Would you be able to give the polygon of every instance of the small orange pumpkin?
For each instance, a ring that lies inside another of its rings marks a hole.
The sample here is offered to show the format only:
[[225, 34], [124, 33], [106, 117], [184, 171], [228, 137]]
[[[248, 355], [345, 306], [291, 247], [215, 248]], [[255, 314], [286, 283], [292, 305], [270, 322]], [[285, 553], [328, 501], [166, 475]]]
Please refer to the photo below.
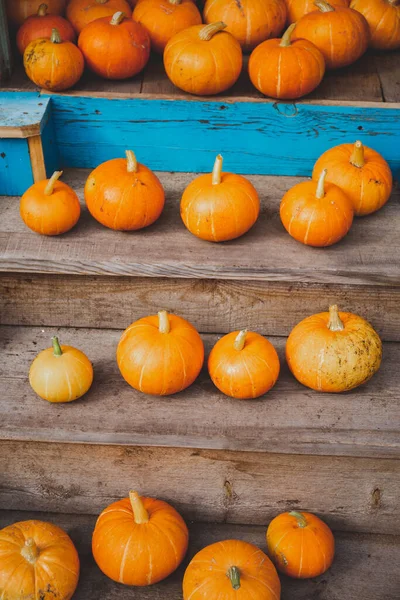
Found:
[[79, 200], [75, 192], [65, 183], [58, 181], [59, 177], [62, 175], [62, 171], [56, 171], [49, 180], [40, 181], [32, 185], [22, 196], [20, 202], [20, 215], [24, 222], [30, 229], [39, 234], [52, 236], [64, 233], [68, 231], [78, 222], [80, 215], [80, 205]]
[[262, 43], [252, 52], [249, 62], [249, 75], [254, 86], [264, 95], [280, 99], [296, 99], [308, 94], [314, 90], [321, 82], [325, 71], [325, 61], [321, 52], [313, 43], [302, 39], [291, 41], [291, 36], [296, 25], [292, 24], [281, 39], [271, 39]]
[[301, 579], [316, 577], [324, 573], [331, 565], [334, 558], [335, 544], [334, 537], [329, 527], [320, 519], [311, 513], [293, 511], [280, 514], [271, 521], [266, 534], [268, 550], [271, 557], [278, 570], [288, 576]]
[[329, 308], [329, 312], [315, 314], [305, 319], [295, 326], [288, 338], [286, 346], [286, 357], [289, 368], [298, 381], [304, 385], [318, 391], [327, 392], [342, 392], [350, 390], [368, 381], [379, 369], [382, 357], [382, 343], [377, 333], [366, 320], [355, 314], [338, 312], [338, 307], [334, 305]]
[[315, 5], [320, 9], [307, 14], [297, 22], [295, 33], [295, 39], [304, 38], [315, 44], [323, 54], [327, 69], [337, 69], [351, 64], [360, 58], [366, 51], [369, 43], [370, 35], [368, 24], [364, 17], [358, 12], [350, 8], [337, 6], [333, 6], [324, 0], [316, 0]]
[[24, 66], [27, 76], [38, 86], [47, 90], [54, 91], [62, 91], [73, 87], [79, 80], [83, 74], [84, 66], [84, 59], [82, 53], [76, 45], [69, 41], [63, 41], [57, 29], [53, 29], [50, 39], [46, 38], [41, 38], [33, 40], [26, 48], [24, 54]]
[[209, 356], [208, 365], [210, 377], [217, 388], [225, 394], [232, 397], [242, 399], [256, 398], [268, 392], [275, 384], [279, 376], [280, 364], [278, 355], [273, 345], [264, 337], [254, 332], [243, 330], [233, 332], [222, 337], [214, 346]]
[[392, 50], [400, 48], [400, 0], [352, 0], [350, 7], [361, 13], [367, 21], [371, 32], [371, 38], [370, 45], [374, 48], [382, 50]]
[[313, 174], [313, 179], [317, 181], [323, 170], [328, 169], [326, 181], [334, 184], [341, 188], [346, 195], [351, 200], [356, 216], [362, 216], [370, 214], [380, 209], [388, 200], [392, 191], [392, 175], [389, 165], [379, 153], [363, 145], [359, 140], [354, 144], [342, 144], [328, 150], [319, 158], [314, 167]]
[[0, 530], [0, 587], [4, 600], [21, 600], [25, 599], [36, 600], [71, 600], [78, 583], [80, 566], [78, 554], [70, 537], [60, 528], [50, 523], [37, 520], [29, 520], [15, 523]]
[[89, 389], [93, 381], [93, 368], [91, 363], [84, 353], [70, 346], [60, 345], [57, 337], [52, 337], [52, 347], [39, 353], [32, 363], [29, 374], [29, 381], [32, 388], [41, 398], [53, 403], [68, 402], [76, 400], [84, 395]]
[[284, 196], [280, 206], [280, 215], [282, 223], [289, 234], [298, 241], [307, 245], [318, 247], [329, 246], [336, 243], [347, 234], [352, 224], [354, 213], [351, 201], [339, 187], [331, 183], [326, 184], [325, 179], [328, 171], [324, 169], [321, 173], [318, 182], [306, 181], [293, 186]]
[[232, 35], [222, 30], [227, 26], [222, 22], [205, 25], [193, 26], [174, 35], [166, 45], [164, 53], [164, 64], [167, 75], [175, 86], [189, 93], [202, 96], [207, 95], [214, 95], [227, 90], [238, 80], [242, 67], [242, 53], [240, 45]]
[[212, 600], [216, 598], [227, 600], [249, 599], [254, 600], [279, 600], [281, 591], [280, 581], [274, 566], [268, 557], [258, 548], [252, 544], [237, 540], [225, 540], [209, 545], [196, 554], [189, 564], [185, 572], [183, 582], [183, 600]]
[[126, 329], [122, 336], [117, 349], [117, 362], [122, 375], [129, 385], [142, 392], [153, 395], [169, 395], [182, 391], [193, 383], [200, 373], [204, 360], [204, 347], [200, 336], [194, 327], [183, 318], [160, 311], [157, 315], [145, 317], [135, 322]]
[[137, 5], [133, 14], [133, 18], [144, 26], [148, 31], [150, 36], [152, 49], [159, 53], [163, 53], [166, 45], [171, 38], [177, 33], [192, 26], [202, 24], [202, 17], [197, 7], [192, 0], [141, 0]]
[[[288, 14], [287, 21], [289, 25], [298, 21], [302, 17], [307, 14], [316, 10], [317, 10], [314, 0], [285, 0]], [[329, 3], [333, 6], [349, 7], [350, 3], [350, 0], [333, 0]]]
[[188, 529], [182, 517], [172, 506], [163, 501], [139, 496], [137, 492], [131, 490], [129, 497], [112, 504], [101, 513], [96, 523], [92, 540], [92, 550], [94, 558], [101, 571], [111, 579], [122, 584], [136, 586], [147, 586], [163, 580], [176, 570], [186, 554], [188, 543]]
[[[20, 26], [24, 23], [25, 19], [37, 13], [40, 6], [44, 0], [6, 0], [7, 4], [7, 15], [11, 23], [15, 26]], [[66, 0], [46, 0], [46, 3], [49, 13], [55, 15], [63, 15], [65, 8]]]
[[84, 27], [96, 19], [108, 17], [110, 18], [117, 12], [123, 12], [127, 17], [131, 17], [132, 15], [131, 7], [126, 0], [70, 0], [67, 5], [66, 14], [67, 18], [70, 22], [78, 34], [82, 31]]
[[43, 38], [50, 38], [54, 27], [58, 31], [62, 39], [66, 41], [74, 42], [75, 38], [75, 33], [73, 28], [69, 22], [61, 16], [48, 13], [47, 4], [40, 4], [37, 14], [28, 17], [18, 31], [16, 40], [19, 52], [23, 55], [26, 48], [32, 40]]
[[183, 194], [180, 207], [181, 217], [185, 225], [190, 232], [201, 239], [214, 242], [220, 242], [234, 239], [246, 233], [255, 223], [259, 215], [260, 205], [258, 194], [254, 187], [245, 177], [230, 173], [222, 173], [223, 157], [218, 155], [215, 162], [212, 174], [200, 175], [188, 185]]
[[137, 162], [135, 155], [132, 151], [126, 151], [127, 159], [114, 159], [104, 162], [91, 172], [87, 180], [84, 190], [85, 200], [90, 213], [98, 221], [105, 226], [115, 230], [131, 231], [141, 229], [150, 225], [158, 219], [164, 207], [165, 197], [163, 187], [155, 174], [145, 166]]
[[206, 23], [210, 23], [218, 21], [223, 21], [227, 26], [227, 31], [233, 35], [239, 42], [245, 52], [251, 51], [259, 44], [269, 38], [275, 38], [279, 36], [285, 25], [287, 14], [287, 10], [284, 0], [242, 0], [238, 1], [226, 0], [207, 0], [204, 9], [204, 19]]

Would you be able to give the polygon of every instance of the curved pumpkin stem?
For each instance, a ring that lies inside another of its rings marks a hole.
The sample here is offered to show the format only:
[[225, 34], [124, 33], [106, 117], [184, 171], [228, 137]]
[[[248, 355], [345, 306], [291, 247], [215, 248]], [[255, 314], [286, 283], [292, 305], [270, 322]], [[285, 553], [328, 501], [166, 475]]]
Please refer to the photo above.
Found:
[[338, 307], [337, 305], [333, 305], [329, 307], [329, 311], [330, 315], [329, 318], [328, 327], [330, 331], [343, 331], [345, 327], [339, 315]]
[[109, 1], [107, 0], [95, 0], [96, 2], [97, 3], [103, 5], [101, 4], [105, 4]]
[[54, 352], [54, 356], [62, 356], [63, 353], [60, 345], [59, 340], [57, 336], [53, 336], [55, 337], [52, 337], [52, 344]]
[[212, 185], [219, 185], [221, 182], [221, 175], [223, 163], [223, 159], [222, 155], [219, 154], [216, 158], [213, 169], [212, 174]]
[[127, 171], [133, 173], [137, 172], [138, 165], [136, 157], [133, 151], [129, 150], [126, 151], [127, 165]]
[[54, 29], [53, 27], [51, 36], [50, 38], [51, 42], [57, 44], [62, 43], [62, 39], [60, 34], [58, 30], [55, 27]]
[[335, 8], [325, 0], [315, 0], [314, 3], [321, 12], [328, 12], [335, 11]]
[[168, 0], [170, 4], [175, 5], [180, 5], [182, 2], [182, 0]]
[[360, 168], [362, 168], [365, 164], [365, 158], [364, 149], [363, 145], [361, 141], [356, 141], [354, 145], [354, 148], [352, 154], [350, 158], [350, 163], [354, 166]]
[[199, 35], [200, 40], [204, 41], [208, 41], [217, 33], [221, 31], [227, 27], [227, 25], [221, 21], [222, 22], [216, 22], [209, 24], [205, 26], [200, 30]]
[[24, 546], [21, 550], [21, 554], [23, 558], [33, 565], [36, 561], [40, 554], [39, 549], [35, 542], [32, 538], [28, 538], [25, 542]]
[[136, 491], [129, 491], [129, 497], [134, 517], [135, 523], [138, 524], [143, 524], [149, 522], [149, 515], [143, 504], [143, 503], [139, 495]]
[[327, 169], [324, 169], [321, 173], [317, 184], [316, 195], [316, 199], [320, 199], [324, 198], [325, 194], [325, 180], [327, 173]]
[[234, 345], [234, 349], [238, 351], [242, 351], [245, 346], [246, 338], [247, 334], [247, 330], [243, 330], [241, 331], [240, 331], [235, 340]]
[[302, 528], [306, 527], [307, 526], [307, 522], [306, 519], [302, 513], [296, 511], [292, 511], [288, 513], [290, 514], [288, 515], [295, 517], [297, 521], [298, 526]]
[[64, 171], [55, 171], [51, 177], [48, 181], [46, 186], [44, 190], [44, 195], [49, 196], [53, 194], [55, 184], [58, 179], [62, 176], [63, 172]]
[[37, 16], [46, 16], [47, 14], [48, 7], [47, 4], [43, 3], [44, 4], [40, 4], [40, 5], [37, 12]]
[[124, 20], [126, 15], [125, 14], [124, 12], [119, 11], [114, 14], [110, 22], [111, 25], [119, 25]]
[[170, 324], [168, 316], [168, 313], [164, 310], [158, 312], [159, 324], [159, 331], [160, 333], [164, 333], [166, 334], [170, 332]]
[[237, 566], [233, 566], [228, 569], [227, 574], [228, 577], [234, 590], [236, 590], [240, 589], [241, 585], [240, 578], [240, 571]]
[[296, 23], [292, 23], [287, 29], [283, 35], [281, 39], [280, 46], [283, 47], [289, 47], [291, 44], [291, 37], [296, 26]]

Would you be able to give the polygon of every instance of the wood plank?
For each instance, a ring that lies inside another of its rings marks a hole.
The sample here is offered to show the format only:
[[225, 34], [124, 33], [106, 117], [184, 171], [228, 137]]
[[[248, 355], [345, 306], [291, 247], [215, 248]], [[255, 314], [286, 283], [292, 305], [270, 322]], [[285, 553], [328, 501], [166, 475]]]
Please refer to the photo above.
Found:
[[11, 77], [13, 63], [8, 29], [6, 5], [6, 0], [0, 0], [0, 83], [7, 80]]
[[48, 118], [47, 114], [50, 101], [49, 99], [42, 99], [36, 95], [32, 96], [26, 93], [16, 94], [4, 93], [0, 92], [0, 138], [28, 138], [32, 136], [40, 135], [41, 131], [46, 123]]
[[[396, 566], [400, 559], [400, 539], [392, 536], [335, 533], [336, 556], [332, 567], [322, 576], [309, 580], [293, 580], [281, 575], [282, 591], [281, 600], [355, 600], [397, 600], [400, 583], [399, 572]], [[266, 553], [265, 536], [265, 527], [222, 525], [207, 525], [200, 523], [189, 524], [190, 540], [188, 554], [180, 568], [169, 578], [158, 584], [148, 587], [134, 589], [115, 583], [104, 576], [96, 566], [91, 553], [91, 537], [95, 522], [94, 517], [73, 515], [8, 511], [0, 513], [0, 527], [29, 518], [37, 518], [50, 521], [62, 527], [69, 533], [77, 547], [81, 561], [81, 574], [78, 588], [73, 600], [96, 600], [100, 597], [109, 600], [126, 600], [134, 598], [138, 600], [182, 600], [182, 580], [185, 568], [191, 558], [202, 548], [211, 543], [226, 539], [240, 539], [255, 544]]]
[[[185, 187], [194, 178], [192, 173], [160, 173], [160, 178], [165, 188], [167, 200], [163, 215], [153, 227], [135, 233], [115, 232], [104, 227], [91, 218], [84, 206], [81, 220], [74, 229], [62, 237], [51, 238], [35, 235], [26, 228], [20, 218], [15, 198], [3, 198], [0, 208], [0, 270], [8, 272], [99, 275], [243, 280], [300, 283], [368, 285], [385, 285], [398, 286], [400, 282], [400, 264], [392, 258], [400, 255], [399, 216], [399, 190], [395, 190], [391, 199], [383, 209], [374, 215], [356, 220], [350, 233], [337, 245], [322, 250], [301, 245], [287, 234], [280, 221], [279, 204], [286, 190], [300, 180], [295, 178], [253, 176], [249, 178], [258, 190], [261, 200], [261, 214], [257, 223], [248, 234], [231, 242], [214, 244], [197, 239], [186, 230], [179, 216], [179, 199]], [[82, 197], [82, 188], [88, 175], [88, 171], [72, 170], [63, 177]], [[226, 169], [231, 168], [227, 160]]]
[[28, 144], [31, 163], [32, 172], [35, 183], [36, 182], [46, 179], [46, 170], [44, 160], [43, 148], [42, 144], [41, 135], [31, 136], [33, 137], [28, 138]]
[[305, 510], [317, 513], [334, 529], [370, 533], [398, 534], [400, 530], [398, 515], [398, 501], [400, 489], [400, 461], [396, 460], [338, 457], [267, 454], [240, 452], [141, 447], [99, 446], [80, 444], [1, 442], [0, 447], [0, 509], [26, 510], [98, 514], [105, 506], [126, 495], [129, 489], [137, 489], [150, 496], [160, 497], [176, 506], [185, 519], [210, 522], [264, 525], [279, 512], [287, 510]]
[[[7, 194], [23, 193], [27, 188], [33, 184], [33, 178], [27, 139], [0, 139], [0, 191]], [[0, 205], [2, 200], [0, 196]]]
[[[400, 344], [385, 344], [382, 368], [366, 385], [345, 394], [326, 394], [314, 392], [300, 385], [289, 372], [283, 357], [285, 340], [281, 338], [272, 339], [280, 354], [282, 366], [279, 382], [263, 399], [248, 401], [232, 400], [217, 391], [205, 370], [188, 390], [164, 400], [137, 392], [125, 383], [120, 374], [115, 359], [115, 352], [122, 331], [103, 330], [2, 327], [1, 332], [4, 350], [0, 373], [3, 391], [0, 400], [0, 439], [115, 444], [188, 447], [286, 453], [400, 457], [400, 381], [397, 375], [397, 366], [400, 362]], [[86, 353], [94, 364], [95, 382], [85, 398], [68, 405], [53, 405], [39, 399], [30, 388], [27, 379], [30, 364], [39, 351], [49, 346], [51, 335], [60, 334], [62, 343], [76, 346]], [[204, 335], [207, 353], [217, 340], [217, 336]]]
[[396, 103], [400, 102], [400, 62], [399, 58], [400, 54], [399, 52], [384, 52], [375, 54], [374, 59], [382, 88], [382, 91], [385, 102], [390, 103], [396, 102]]

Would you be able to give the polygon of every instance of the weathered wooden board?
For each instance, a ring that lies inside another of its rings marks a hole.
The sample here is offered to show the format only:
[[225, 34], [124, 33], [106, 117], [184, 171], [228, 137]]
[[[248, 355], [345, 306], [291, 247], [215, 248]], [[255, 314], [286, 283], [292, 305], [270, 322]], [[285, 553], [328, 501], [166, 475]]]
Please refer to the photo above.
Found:
[[[366, 385], [346, 394], [321, 394], [301, 386], [288, 371], [283, 359], [284, 339], [272, 338], [280, 353], [282, 366], [279, 382], [263, 399], [248, 401], [233, 400], [218, 392], [205, 369], [194, 385], [180, 394], [164, 399], [145, 395], [135, 391], [123, 381], [116, 364], [115, 353], [121, 332], [112, 330], [61, 330], [18, 327], [3, 327], [1, 332], [4, 351], [0, 371], [0, 379], [3, 392], [0, 397], [0, 439], [70, 442], [85, 442], [97, 444], [128, 444], [162, 446], [174, 446], [288, 453], [400, 457], [400, 380], [397, 375], [397, 366], [400, 361], [400, 344], [386, 343], [382, 368]], [[88, 355], [94, 364], [95, 382], [84, 399], [65, 405], [53, 405], [39, 399], [30, 388], [27, 379], [30, 364], [37, 353], [50, 345], [50, 337], [58, 332], [62, 342], [78, 347]], [[204, 335], [207, 352], [215, 342], [218, 336]]]
[[2, 138], [27, 138], [33, 136], [39, 135], [48, 121], [48, 115], [50, 100], [33, 95], [23, 95], [0, 92], [0, 147], [1, 149]]
[[0, 82], [8, 80], [11, 75], [12, 71], [13, 62], [7, 25], [6, 2], [5, 0], [0, 0]]
[[399, 52], [381, 52], [374, 55], [374, 60], [381, 84], [382, 89], [383, 99], [386, 103], [400, 102], [400, 67]]

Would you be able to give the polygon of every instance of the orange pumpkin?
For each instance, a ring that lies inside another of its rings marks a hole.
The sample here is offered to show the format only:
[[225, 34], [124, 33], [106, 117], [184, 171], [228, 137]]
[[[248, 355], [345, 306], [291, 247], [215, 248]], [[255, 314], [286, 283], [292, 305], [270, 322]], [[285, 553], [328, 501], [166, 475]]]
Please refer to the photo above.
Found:
[[80, 205], [79, 200], [75, 192], [66, 184], [57, 180], [63, 173], [60, 171], [56, 171], [49, 180], [40, 181], [32, 185], [22, 196], [20, 202], [20, 215], [24, 222], [29, 228], [37, 233], [50, 236], [64, 233], [70, 230], [78, 222], [80, 215]]
[[251, 51], [260, 43], [269, 38], [275, 38], [279, 36], [285, 25], [287, 14], [286, 6], [284, 0], [242, 0], [238, 1], [226, 0], [207, 0], [204, 9], [204, 19], [206, 23], [210, 23], [218, 21], [223, 21], [227, 26], [227, 31], [233, 35], [239, 42], [245, 52]]
[[53, 28], [50, 40], [47, 38], [41, 38], [33, 40], [26, 48], [24, 54], [24, 66], [27, 76], [38, 86], [47, 90], [54, 91], [62, 91], [70, 88], [76, 84], [82, 76], [84, 68], [84, 58], [79, 48], [69, 41], [63, 41], [57, 30]]
[[325, 70], [325, 60], [319, 49], [312, 43], [307, 40], [298, 39], [292, 42], [291, 37], [296, 24], [292, 24], [281, 39], [271, 39], [262, 43], [252, 52], [249, 62], [249, 75], [254, 86], [264, 95], [281, 99], [297, 99], [311, 92], [321, 83]]
[[127, 159], [112, 159], [101, 164], [89, 175], [84, 189], [85, 201], [90, 212], [95, 219], [105, 226], [115, 230], [131, 231], [141, 229], [150, 225], [158, 219], [164, 207], [165, 197], [163, 188], [159, 180], [153, 172], [145, 166], [137, 162], [135, 155], [132, 151], [126, 151]]
[[145, 317], [135, 322], [126, 329], [122, 336], [117, 349], [117, 362], [122, 375], [129, 385], [140, 391], [148, 394], [164, 396], [180, 392], [192, 384], [198, 376], [203, 365], [204, 357], [204, 346], [199, 334], [193, 326], [183, 318], [160, 311], [157, 315]]
[[31, 41], [40, 38], [50, 38], [54, 27], [58, 31], [61, 37], [65, 41], [69, 41], [73, 42], [75, 39], [75, 33], [70, 23], [62, 17], [57, 15], [48, 14], [47, 4], [40, 4], [37, 14], [28, 17], [18, 31], [16, 40], [19, 51], [22, 55]]
[[166, 502], [152, 498], [140, 497], [137, 492], [131, 491], [128, 498], [123, 499], [108, 506], [100, 515], [96, 523], [92, 540], [92, 550], [95, 561], [104, 574], [113, 580], [126, 585], [145, 586], [159, 582], [169, 576], [181, 563], [186, 553], [188, 545], [188, 531], [185, 522], [176, 510]]
[[67, 6], [66, 13], [67, 18], [71, 23], [78, 34], [82, 31], [84, 27], [93, 21], [100, 18], [111, 17], [117, 12], [123, 12], [128, 17], [132, 17], [132, 11], [130, 6], [126, 0], [70, 0]]
[[70, 600], [74, 593], [78, 583], [80, 566], [78, 554], [70, 537], [60, 528], [50, 523], [34, 520], [15, 523], [0, 530], [0, 588], [4, 600]]
[[[29, 16], [37, 14], [39, 8], [43, 1], [44, 0], [6, 0], [7, 4], [7, 14], [10, 21], [14, 26], [21, 26]], [[61, 15], [64, 13], [66, 2], [66, 0], [46, 0], [47, 9], [50, 14]]]
[[230, 333], [221, 338], [214, 346], [209, 356], [208, 367], [211, 379], [218, 389], [227, 395], [235, 398], [244, 399], [256, 398], [268, 392], [275, 384], [279, 376], [280, 364], [278, 355], [273, 345], [265, 338], [257, 333], [242, 330]]
[[351, 201], [339, 187], [331, 183], [325, 184], [327, 172], [326, 168], [321, 174], [318, 182], [306, 181], [293, 186], [284, 196], [280, 206], [280, 217], [285, 228], [292, 237], [298, 241], [307, 245], [318, 247], [329, 246], [336, 243], [347, 234], [352, 224], [354, 215]]
[[237, 540], [225, 540], [209, 545], [196, 554], [187, 567], [183, 581], [183, 600], [212, 600], [218, 598], [229, 600], [247, 599], [256, 600], [279, 600], [281, 589], [280, 581], [275, 568], [270, 560], [262, 551], [252, 544]]
[[246, 233], [254, 224], [259, 216], [260, 204], [257, 192], [253, 186], [245, 177], [230, 173], [222, 173], [223, 157], [218, 155], [215, 162], [212, 174], [201, 175], [191, 182], [182, 195], [180, 211], [182, 219], [185, 225], [190, 232], [201, 239], [214, 242], [220, 242], [234, 239]]
[[363, 216], [379, 210], [388, 200], [392, 191], [392, 175], [389, 165], [379, 153], [363, 145], [359, 140], [354, 144], [342, 144], [328, 150], [319, 158], [314, 167], [312, 179], [317, 180], [324, 169], [328, 170], [326, 181], [338, 185], [351, 201], [356, 215]]
[[166, 45], [164, 53], [164, 64], [167, 75], [174, 85], [187, 92], [197, 95], [215, 95], [228, 89], [238, 80], [242, 67], [242, 53], [240, 45], [232, 35], [222, 30], [227, 26], [223, 23], [212, 23], [214, 24], [193, 26], [174, 35]]
[[[314, 0], [285, 0], [287, 8], [288, 15], [287, 19], [287, 23], [290, 24], [297, 22], [300, 18], [309, 13], [317, 10]], [[350, 3], [350, 0], [333, 0], [329, 3], [333, 6], [349, 7]]]
[[269, 525], [266, 536], [269, 553], [278, 570], [288, 576], [301, 579], [316, 577], [325, 572], [331, 565], [334, 558], [335, 544], [334, 537], [329, 527], [320, 519], [311, 513], [293, 511], [281, 514], [274, 518]]
[[323, 54], [328, 69], [337, 69], [351, 64], [360, 58], [365, 52], [368, 46], [370, 35], [368, 24], [364, 17], [358, 12], [352, 9], [344, 7], [334, 7], [324, 0], [316, 0], [315, 5], [320, 9], [307, 14], [297, 22], [295, 33], [295, 39], [305, 38], [315, 44]]
[[137, 5], [133, 14], [133, 18], [144, 26], [148, 31], [150, 36], [152, 49], [159, 53], [163, 53], [166, 45], [171, 38], [177, 33], [192, 26], [202, 24], [202, 18], [198, 9], [192, 0], [141, 0]]
[[355, 314], [338, 312], [338, 307], [334, 305], [329, 308], [329, 312], [315, 314], [303, 320], [292, 330], [287, 341], [286, 350], [286, 358], [290, 369], [298, 381], [304, 385], [318, 391], [327, 392], [342, 392], [350, 390], [368, 381], [379, 369], [382, 357], [382, 343], [377, 333], [366, 320]]
[[371, 32], [371, 38], [370, 45], [374, 48], [382, 50], [392, 50], [400, 48], [400, 0], [352, 0], [350, 6], [362, 14], [367, 21]]
[[90, 389], [93, 379], [93, 368], [91, 363], [84, 353], [70, 346], [60, 345], [57, 337], [52, 337], [52, 347], [43, 351], [35, 358], [30, 367], [29, 380], [32, 389], [43, 399], [53, 403], [68, 402], [76, 400], [84, 395]]

